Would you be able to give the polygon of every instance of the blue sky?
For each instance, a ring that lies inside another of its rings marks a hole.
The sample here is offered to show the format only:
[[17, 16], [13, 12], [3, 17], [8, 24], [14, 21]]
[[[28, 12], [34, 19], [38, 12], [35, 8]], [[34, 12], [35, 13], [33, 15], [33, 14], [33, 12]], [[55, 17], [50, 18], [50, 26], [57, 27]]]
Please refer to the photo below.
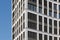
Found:
[[0, 40], [11, 40], [11, 0], [0, 0]]

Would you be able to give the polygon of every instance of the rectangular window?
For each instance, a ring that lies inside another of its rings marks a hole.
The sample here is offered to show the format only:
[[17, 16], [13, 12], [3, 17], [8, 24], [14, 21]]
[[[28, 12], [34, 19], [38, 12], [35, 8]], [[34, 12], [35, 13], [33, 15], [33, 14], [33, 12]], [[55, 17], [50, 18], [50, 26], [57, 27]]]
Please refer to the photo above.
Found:
[[47, 19], [48, 18], [44, 17], [44, 26], [47, 26]]
[[42, 24], [42, 16], [39, 16], [39, 23]]
[[42, 31], [42, 25], [39, 25], [39, 31]]
[[42, 34], [39, 34], [39, 40], [42, 40]]
[[52, 10], [49, 10], [49, 16], [52, 16]]
[[59, 36], [60, 34], [60, 27], [59, 29]]
[[52, 27], [49, 27], [49, 33], [52, 33]]
[[59, 29], [60, 27], [60, 20], [59, 22]]
[[54, 12], [54, 17], [57, 18], [57, 12]]
[[44, 26], [44, 32], [47, 32], [47, 26]]
[[44, 0], [44, 6], [47, 7], [47, 2], [48, 1]]
[[52, 9], [52, 2], [49, 2], [49, 8]]
[[28, 28], [35, 29], [37, 29], [37, 24], [33, 22], [28, 21]]
[[39, 7], [39, 13], [42, 13], [42, 7]]
[[47, 0], [44, 0], [44, 14], [47, 15]]
[[47, 9], [45, 7], [44, 12], [44, 14], [47, 15]]
[[52, 36], [49, 36], [49, 40], [52, 40]]
[[37, 15], [36, 15], [32, 13], [28, 12], [28, 19], [35, 21], [37, 21]]
[[44, 32], [47, 32], [47, 19], [48, 18], [44, 17]]
[[44, 40], [47, 40], [47, 35], [44, 35]]
[[23, 20], [25, 20], [25, 12], [23, 15]]
[[57, 40], [57, 37], [54, 37], [54, 40]]
[[60, 12], [59, 14], [59, 20], [60, 18]]
[[52, 19], [49, 19], [49, 27], [52, 27]]
[[28, 31], [28, 40], [37, 40], [37, 34], [34, 32], [32, 32]]
[[57, 4], [54, 4], [54, 10], [57, 10]]
[[22, 37], [22, 33], [21, 36], [21, 40], [24, 39]]
[[20, 36], [19, 35], [19, 40], [20, 40]]
[[20, 32], [20, 26], [19, 28], [19, 34]]
[[39, 5], [42, 5], [42, 0], [39, 0]]
[[39, 0], [39, 13], [42, 13], [42, 0]]
[[23, 30], [25, 27], [25, 22], [23, 22]]
[[58, 29], [54, 28], [54, 34], [57, 34], [57, 30]]
[[25, 32], [23, 32], [23, 40], [25, 40]]
[[57, 27], [57, 22], [58, 21], [54, 20], [54, 27]]

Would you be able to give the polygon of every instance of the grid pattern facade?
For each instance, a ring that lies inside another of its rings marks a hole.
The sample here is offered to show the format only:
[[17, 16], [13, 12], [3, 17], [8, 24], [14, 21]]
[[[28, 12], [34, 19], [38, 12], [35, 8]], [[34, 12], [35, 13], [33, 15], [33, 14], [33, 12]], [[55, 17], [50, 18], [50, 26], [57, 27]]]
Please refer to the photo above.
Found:
[[12, 0], [12, 40], [60, 40], [60, 0]]

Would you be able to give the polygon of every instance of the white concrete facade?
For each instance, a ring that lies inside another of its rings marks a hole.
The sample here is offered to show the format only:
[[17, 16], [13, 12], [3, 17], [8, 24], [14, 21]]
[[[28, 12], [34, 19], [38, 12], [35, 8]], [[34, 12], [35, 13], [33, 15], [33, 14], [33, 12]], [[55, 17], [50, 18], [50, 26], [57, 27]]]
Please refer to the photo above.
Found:
[[[12, 22], [13, 22], [13, 18], [15, 21], [14, 23], [12, 23], [12, 31], [13, 31], [13, 29], [15, 27], [15, 25], [18, 25], [18, 27], [16, 26], [15, 30], [14, 30], [14, 32], [12, 32], [12, 40], [19, 40], [19, 38], [20, 38], [20, 40], [28, 40], [28, 31], [35, 32], [37, 34], [37, 40], [41, 40], [39, 39], [39, 34], [42, 34], [42, 40], [46, 40], [44, 39], [44, 35], [47, 35], [47, 40], [49, 40], [49, 36], [52, 36], [52, 40], [54, 40], [54, 37], [57, 37], [57, 40], [60, 40], [59, 38], [60, 38], [59, 30], [60, 28], [59, 28], [59, 22], [60, 22], [60, 19], [59, 19], [59, 5], [60, 5], [59, 0], [57, 0], [57, 2], [52, 0], [47, 0], [47, 15], [44, 15], [44, 0], [42, 0], [42, 13], [39, 13], [39, 0], [37, 0], [37, 7], [36, 8], [37, 11], [33, 11], [28, 9], [28, 0], [22, 0], [22, 2], [23, 2], [22, 4], [22, 6], [19, 8], [19, 3], [21, 0], [18, 0], [17, 4], [15, 6], [14, 9], [12, 10], [12, 16], [14, 11], [15, 12], [15, 16], [14, 17], [12, 17]], [[36, 30], [28, 28], [28, 12], [33, 13], [34, 14], [37, 15], [37, 29]], [[39, 16], [42, 16], [42, 31], [39, 31]], [[47, 32], [44, 32], [44, 17], [46, 17], [47, 18]], [[52, 19], [52, 33], [49, 33], [49, 19]], [[52, 3], [52, 16], [49, 16], [49, 2], [51, 2]], [[57, 34], [54, 34], [54, 20], [56, 20], [57, 21]], [[54, 17], [54, 4], [57, 4], [57, 18]], [[23, 36], [22, 39], [21, 39], [21, 35], [23, 35], [23, 32], [25, 32], [25, 39], [23, 39]], [[23, 28], [23, 23], [25, 23], [25, 28]], [[23, 20], [23, 14], [25, 14], [24, 18], [25, 17], [25, 19]], [[24, 6], [24, 10], [23, 10], [23, 3], [24, 3], [25, 6]], [[14, 37], [14, 39], [13, 39], [13, 35], [18, 35]], [[17, 12], [15, 11], [16, 10], [16, 7], [18, 11]], [[19, 25], [19, 19], [20, 19], [20, 25]], [[22, 25], [22, 31], [21, 31], [21, 25]], [[19, 33], [19, 27], [20, 27], [20, 33]], [[21, 10], [21, 7], [22, 7], [22, 10]], [[21, 19], [22, 19], [22, 22], [21, 22]], [[12, 3], [13, 6], [14, 4]], [[15, 32], [17, 33], [15, 34]], [[15, 0], [14, 3], [15, 3]], [[20, 12], [19, 11], [20, 10]], [[17, 13], [19, 13], [17, 14]], [[16, 16], [18, 16], [16, 17]], [[24, 2], [23, 1], [24, 1]], [[21, 5], [21, 4], [20, 4]], [[21, 11], [22, 11], [22, 12]], [[22, 17], [22, 18], [21, 18]], [[18, 30], [18, 31], [17, 30]], [[20, 37], [19, 36], [20, 36]]]

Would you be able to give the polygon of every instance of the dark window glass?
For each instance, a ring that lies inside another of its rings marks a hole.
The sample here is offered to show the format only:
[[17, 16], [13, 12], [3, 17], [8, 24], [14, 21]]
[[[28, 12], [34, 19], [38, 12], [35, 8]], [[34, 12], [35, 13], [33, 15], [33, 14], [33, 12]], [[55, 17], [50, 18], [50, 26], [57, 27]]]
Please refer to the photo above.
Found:
[[52, 10], [49, 10], [49, 16], [52, 16]]
[[39, 13], [42, 13], [42, 0], [39, 0]]
[[37, 40], [37, 34], [34, 32], [32, 32], [28, 31], [28, 40]]
[[54, 34], [57, 34], [57, 30], [58, 29], [54, 28]]
[[60, 40], [60, 38], [58, 39]]
[[60, 18], [60, 12], [59, 14], [59, 20]]
[[19, 35], [19, 40], [20, 40], [20, 36]]
[[21, 40], [24, 39], [22, 37], [22, 33], [21, 36]]
[[48, 18], [44, 17], [44, 26], [47, 26], [47, 19]]
[[44, 35], [44, 40], [47, 40], [47, 35]]
[[13, 40], [15, 38], [13, 33]]
[[60, 3], [60, 0], [59, 1]]
[[39, 34], [39, 40], [42, 40], [42, 34]]
[[57, 4], [54, 4], [54, 10], [57, 10]]
[[48, 1], [44, 0], [44, 14], [47, 15], [47, 2]]
[[52, 33], [52, 27], [49, 27], [49, 33]]
[[49, 40], [52, 40], [52, 36], [49, 36]]
[[42, 25], [39, 25], [39, 30], [42, 31]]
[[58, 0], [53, 0], [56, 1]]
[[57, 27], [57, 22], [58, 21], [54, 20], [54, 27]]
[[47, 9], [45, 7], [44, 12], [44, 14], [47, 15]]
[[43, 5], [42, 4], [42, 0], [39, 0], [39, 4]]
[[60, 4], [59, 6], [59, 12], [60, 10]]
[[57, 40], [57, 37], [54, 37], [54, 40]]
[[42, 13], [42, 7], [39, 7], [39, 13]]
[[16, 27], [13, 27], [12, 30], [13, 33], [15, 30], [14, 28]]
[[23, 30], [25, 27], [25, 21], [23, 24]]
[[23, 29], [22, 28], [22, 24], [21, 27], [21, 32]]
[[25, 32], [23, 32], [23, 40], [24, 40], [25, 36]]
[[39, 22], [42, 23], [42, 16], [39, 16]]
[[59, 28], [60, 26], [60, 20], [59, 22]]
[[19, 28], [19, 34], [20, 32], [20, 26]]
[[37, 15], [33, 14], [34, 13], [29, 13], [28, 11], [28, 19], [32, 20], [37, 21]]
[[44, 17], [44, 32], [47, 32], [47, 18]]
[[48, 1], [44, 0], [44, 6], [47, 7], [47, 2]]
[[23, 14], [23, 21], [25, 18], [25, 14]]
[[49, 2], [49, 8], [53, 9], [52, 8], [52, 2]]
[[19, 26], [20, 24], [20, 18], [19, 20]]
[[47, 26], [44, 26], [44, 32], [47, 32]]
[[21, 18], [21, 24], [22, 22], [22, 16]]
[[12, 15], [14, 18], [15, 14], [14, 11]]
[[60, 28], [59, 30], [59, 36], [60, 34]]
[[54, 12], [54, 17], [57, 18], [57, 12]]
[[49, 19], [49, 27], [52, 27], [52, 19]]
[[13, 5], [12, 7], [12, 11], [14, 9], [15, 5]]
[[47, 19], [48, 18], [44, 17], [44, 23], [47, 23]]
[[35, 29], [37, 29], [37, 24], [33, 22], [30, 22], [29, 20], [28, 24], [28, 28]]

